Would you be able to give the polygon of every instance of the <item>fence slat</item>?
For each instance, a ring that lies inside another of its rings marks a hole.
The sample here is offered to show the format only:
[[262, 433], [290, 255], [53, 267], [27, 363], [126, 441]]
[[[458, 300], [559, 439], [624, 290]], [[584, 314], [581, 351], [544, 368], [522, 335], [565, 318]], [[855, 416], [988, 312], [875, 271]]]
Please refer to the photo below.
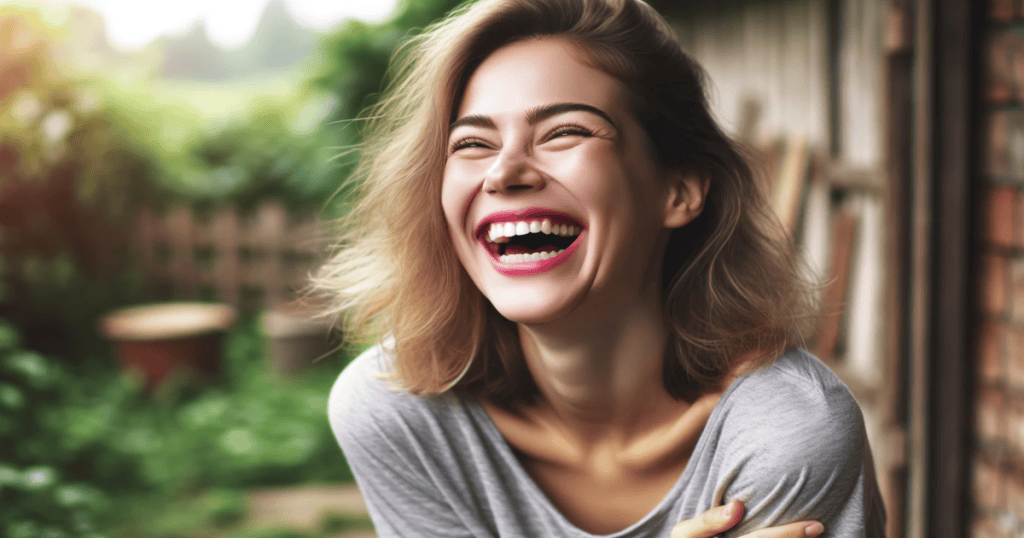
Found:
[[[139, 253], [140, 265], [158, 289], [170, 290], [171, 297], [160, 297], [164, 299], [197, 299], [201, 289], [211, 288], [219, 301], [239, 307], [272, 307], [293, 300], [295, 291], [304, 287], [309, 273], [322, 258], [319, 218], [316, 214], [298, 219], [292, 218], [282, 204], [274, 202], [263, 203], [249, 218], [243, 218], [235, 207], [222, 207], [208, 220], [198, 218], [190, 208], [180, 206], [161, 218], [150, 208], [142, 208], [137, 216], [134, 244]], [[258, 303], [252, 304], [253, 295], [260, 297]]]
[[239, 280], [241, 261], [240, 243], [241, 244], [239, 215], [233, 207], [224, 207], [215, 216], [211, 225], [212, 239], [216, 254], [213, 270], [213, 280], [218, 292], [218, 300], [234, 305], [238, 305], [240, 301], [240, 284]]
[[157, 234], [157, 230], [159, 226], [159, 222], [151, 207], [143, 207], [140, 211], [136, 218], [135, 235], [135, 247], [139, 255], [141, 265], [148, 272], [153, 272], [157, 270], [156, 255], [156, 246], [158, 241]]
[[173, 282], [175, 293], [186, 299], [197, 299], [197, 280], [194, 259], [193, 214], [188, 207], [179, 207], [172, 211], [165, 220], [166, 230], [171, 251], [169, 269], [174, 278]]

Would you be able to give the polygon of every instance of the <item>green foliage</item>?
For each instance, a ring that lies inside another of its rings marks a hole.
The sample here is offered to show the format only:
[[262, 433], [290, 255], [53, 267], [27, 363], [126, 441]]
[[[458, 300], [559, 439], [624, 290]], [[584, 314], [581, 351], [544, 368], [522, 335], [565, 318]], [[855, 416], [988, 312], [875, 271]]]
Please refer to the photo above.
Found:
[[109, 509], [109, 500], [106, 494], [93, 483], [76, 476], [76, 456], [83, 453], [82, 446], [73, 447], [74, 439], [61, 433], [64, 407], [50, 402], [62, 400], [62, 392], [72, 381], [60, 365], [36, 353], [22, 349], [18, 332], [9, 324], [0, 319], [0, 507], [0, 535], [32, 538], [46, 536], [98, 536], [95, 532], [98, 522]]
[[[139, 86], [108, 83], [101, 85], [103, 99], [118, 111], [120, 124], [149, 147], [157, 167], [150, 181], [154, 194], [149, 204], [156, 207], [182, 205], [206, 206], [233, 205], [245, 211], [268, 199], [282, 200], [295, 214], [319, 210], [345, 173], [343, 163], [332, 159], [342, 141], [336, 139], [336, 130], [325, 129], [322, 123], [335, 107], [333, 97], [320, 93], [302, 93], [296, 90], [302, 78], [294, 74], [277, 76], [264, 87], [249, 83], [160, 82]], [[185, 104], [201, 98], [204, 107]]]
[[267, 199], [280, 199], [295, 213], [318, 209], [334, 191], [339, 178], [345, 174], [343, 163], [332, 160], [334, 142], [322, 131], [305, 134], [296, 134], [287, 123], [289, 113], [280, 106], [262, 105], [247, 118], [232, 123], [195, 140], [185, 148], [185, 159], [192, 167], [177, 176], [183, 180], [172, 186], [175, 191], [199, 204], [230, 203], [245, 210]]
[[[0, 11], [0, 25], [8, 30], [0, 35], [0, 49], [12, 51], [5, 59], [5, 83], [0, 86], [0, 315], [16, 321], [27, 339], [35, 343], [37, 333], [49, 334], [37, 341], [79, 345], [90, 331], [99, 312], [118, 305], [138, 289], [126, 267], [127, 223], [136, 207], [149, 198], [156, 165], [143, 140], [134, 139], [91, 85], [74, 79], [60, 68], [50, 47], [56, 31], [46, 26], [35, 11], [4, 6]], [[31, 46], [9, 47], [2, 41], [16, 34]]]
[[335, 187], [341, 186], [329, 200], [332, 204], [327, 206], [330, 217], [340, 216], [349, 197], [350, 184], [340, 181], [351, 172], [358, 158], [358, 149], [362, 140], [360, 120], [371, 107], [377, 103], [388, 82], [389, 66], [404, 40], [439, 19], [459, 5], [474, 0], [409, 0], [401, 2], [396, 15], [381, 23], [371, 24], [349, 20], [321, 42], [319, 55], [322, 59], [322, 67], [308, 79], [309, 92], [332, 94], [337, 105], [327, 118], [322, 131], [336, 142], [335, 151], [336, 161], [343, 173], [339, 174]]
[[[154, 164], [145, 145], [129, 135], [92, 85], [71, 76], [55, 57], [53, 46], [61, 31], [45, 24], [38, 11], [7, 6], [0, 8], [0, 24], [6, 29], [0, 36], [0, 49], [13, 51], [4, 58], [7, 80], [0, 90], [0, 208], [0, 227], [6, 228], [23, 223], [22, 232], [60, 231], [69, 234], [71, 224], [97, 227], [96, 219], [114, 219], [116, 223], [129, 216], [129, 211], [149, 194], [147, 187], [154, 173]], [[36, 222], [30, 227], [18, 219], [35, 216]], [[53, 222], [50, 230], [42, 230], [40, 220]], [[17, 44], [4, 43], [16, 37]]]
[[323, 41], [321, 54], [324, 58], [324, 67], [310, 81], [311, 87], [334, 94], [341, 105], [337, 110], [333, 120], [345, 123], [357, 118], [361, 112], [375, 104], [387, 81], [388, 65], [403, 40], [409, 35], [421, 30], [437, 20], [466, 0], [420, 0], [403, 2], [397, 13], [387, 21], [372, 25], [350, 20]]
[[[225, 342], [224, 379], [217, 385], [200, 389], [186, 384], [165, 384], [152, 394], [145, 394], [141, 380], [129, 374], [101, 373], [83, 376], [70, 373], [62, 362], [22, 348], [17, 330], [0, 321], [0, 506], [0, 535], [42, 536], [51, 531], [67, 536], [85, 536], [114, 522], [112, 504], [143, 495], [164, 498], [203, 488], [214, 488], [205, 500], [210, 517], [226, 526], [238, 518], [239, 505], [227, 488], [318, 482], [351, 481], [351, 474], [329, 430], [325, 412], [329, 383], [339, 369], [336, 363], [311, 370], [306, 376], [285, 381], [264, 367], [264, 337], [251, 319], [230, 332]], [[173, 528], [170, 514], [161, 521]]]
[[[97, 536], [115, 526], [126, 506], [138, 502], [136, 536], [224, 536], [277, 538], [307, 534], [233, 528], [245, 514], [242, 487], [351, 480], [351, 474], [329, 430], [324, 410], [330, 384], [339, 370], [337, 362], [312, 369], [302, 378], [282, 379], [264, 368], [264, 339], [253, 320], [239, 325], [226, 339], [222, 381], [201, 389], [178, 380], [148, 394], [139, 378], [114, 370], [109, 347], [86, 345], [102, 312], [139, 299], [144, 279], [124, 266], [130, 219], [140, 205], [235, 205], [245, 209], [271, 197], [282, 200], [295, 212], [321, 209], [351, 169], [360, 134], [349, 123], [376, 100], [385, 82], [388, 64], [403, 38], [457, 6], [458, 0], [407, 2], [390, 21], [374, 25], [349, 21], [322, 43], [326, 63], [304, 88], [305, 74], [280, 77], [287, 90], [274, 95], [266, 85], [224, 93], [263, 95], [246, 104], [244, 113], [214, 118], [194, 107], [170, 104], [120, 82], [78, 79], [56, 69], [43, 34], [15, 60], [25, 77], [18, 89], [0, 88], [0, 507], [0, 536]], [[366, 519], [330, 517], [311, 536], [329, 536], [348, 528], [367, 527]], [[181, 86], [180, 93], [197, 101], [199, 86]], [[46, 34], [46, 25], [36, 19], [27, 28]]]

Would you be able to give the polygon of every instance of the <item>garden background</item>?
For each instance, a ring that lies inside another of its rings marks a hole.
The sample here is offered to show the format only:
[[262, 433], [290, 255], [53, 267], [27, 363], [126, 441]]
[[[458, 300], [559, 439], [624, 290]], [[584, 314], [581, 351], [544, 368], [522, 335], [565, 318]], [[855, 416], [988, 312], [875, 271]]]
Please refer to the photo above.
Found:
[[[223, 280], [203, 280], [203, 264], [219, 254], [200, 244], [186, 254], [173, 251], [175, 241], [140, 243], [140, 224], [186, 221], [195, 230], [227, 213], [240, 235], [269, 208], [283, 209], [286, 222], [314, 222], [302, 253], [278, 264], [304, 275], [314, 268], [331, 220], [344, 213], [348, 197], [342, 185], [353, 164], [360, 135], [359, 113], [374, 102], [385, 78], [386, 64], [401, 40], [455, 7], [457, 0], [409, 0], [381, 23], [347, 20], [327, 31], [314, 31], [295, 22], [281, 0], [268, 3], [252, 38], [240, 48], [225, 49], [213, 44], [202, 25], [127, 53], [111, 46], [100, 14], [85, 7], [0, 3], [0, 535], [14, 538], [231, 536], [235, 537], [332, 536], [371, 528], [364, 515], [330, 511], [303, 529], [279, 524], [255, 500], [294, 490], [320, 492], [352, 483], [351, 474], [329, 430], [325, 411], [327, 394], [336, 375], [358, 349], [341, 347], [340, 335], [319, 332], [329, 353], [307, 358], [299, 368], [274, 365], [265, 317], [268, 311], [288, 305], [300, 290], [291, 280], [274, 289], [232, 281], [236, 288], [226, 293]], [[118, 361], [121, 350], [103, 320], [113, 311], [132, 305], [182, 299], [227, 302], [231, 306], [214, 375], [188, 376], [173, 373], [158, 383]], [[242, 240], [240, 258], [261, 256]]]

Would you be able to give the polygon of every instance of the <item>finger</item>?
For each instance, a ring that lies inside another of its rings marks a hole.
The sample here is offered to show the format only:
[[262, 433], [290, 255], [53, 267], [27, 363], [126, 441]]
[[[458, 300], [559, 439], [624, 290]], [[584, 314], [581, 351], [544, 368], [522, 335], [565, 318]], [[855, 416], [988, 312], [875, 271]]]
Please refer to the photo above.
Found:
[[676, 524], [671, 531], [671, 538], [709, 538], [736, 525], [742, 517], [744, 509], [742, 503], [736, 499], [722, 506], [709, 510], [695, 517]]
[[759, 530], [739, 538], [811, 538], [821, 535], [824, 531], [824, 527], [820, 522], [812, 521], [803, 521], [780, 526]]

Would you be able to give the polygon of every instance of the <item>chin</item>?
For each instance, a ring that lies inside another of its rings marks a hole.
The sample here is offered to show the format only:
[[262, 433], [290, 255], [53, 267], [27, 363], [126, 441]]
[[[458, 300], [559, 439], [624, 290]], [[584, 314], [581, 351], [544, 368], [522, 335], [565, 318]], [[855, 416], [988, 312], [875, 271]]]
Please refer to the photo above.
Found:
[[503, 317], [517, 324], [534, 325], [549, 323], [563, 318], [571, 313], [579, 301], [567, 297], [546, 293], [531, 293], [520, 288], [493, 294], [489, 299], [492, 305]]

